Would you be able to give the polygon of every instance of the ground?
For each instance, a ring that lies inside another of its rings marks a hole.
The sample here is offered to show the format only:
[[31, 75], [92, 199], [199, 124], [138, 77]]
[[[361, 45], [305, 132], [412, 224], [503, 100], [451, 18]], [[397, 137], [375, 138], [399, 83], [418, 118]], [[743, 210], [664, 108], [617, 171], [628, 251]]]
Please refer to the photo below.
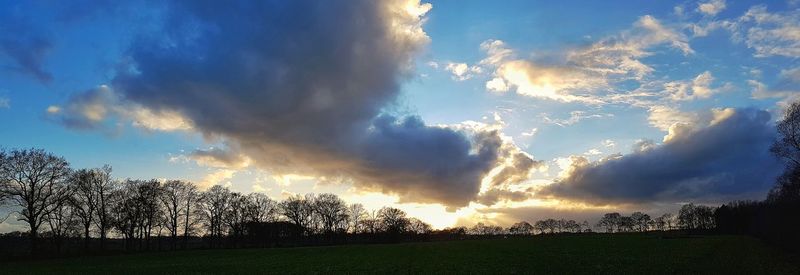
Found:
[[4, 263], [0, 273], [9, 274], [48, 273], [72, 273], [85, 274], [132, 273], [141, 274], [164, 273], [326, 273], [427, 273], [463, 273], [484, 274], [488, 273], [601, 274], [605, 273], [622, 274], [693, 274], [702, 273], [725, 274], [800, 274], [795, 257], [766, 246], [757, 239], [741, 236], [713, 236], [666, 238], [660, 235], [644, 234], [623, 235], [593, 234], [594, 235], [553, 236], [484, 240], [322, 247], [261, 249], [200, 250], [190, 251], [143, 253], [128, 255], [86, 257], [12, 263]]

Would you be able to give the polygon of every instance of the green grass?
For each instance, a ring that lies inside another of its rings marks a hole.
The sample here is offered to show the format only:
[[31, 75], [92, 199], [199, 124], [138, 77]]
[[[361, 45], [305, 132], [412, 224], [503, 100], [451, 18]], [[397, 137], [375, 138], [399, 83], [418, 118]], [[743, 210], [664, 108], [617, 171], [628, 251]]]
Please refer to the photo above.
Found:
[[537, 237], [533, 238], [371, 245], [267, 249], [207, 250], [149, 253], [109, 256], [73, 258], [1, 264], [0, 273], [9, 274], [50, 273], [108, 274], [131, 273], [142, 274], [165, 273], [358, 273], [402, 274], [411, 273], [460, 273], [483, 274], [489, 273], [600, 274], [608, 273], [619, 274], [693, 274], [702, 273], [725, 274], [800, 274], [800, 269], [785, 255], [764, 245], [756, 239], [740, 236], [712, 236], [685, 238], [663, 238], [653, 235], [599, 235]]

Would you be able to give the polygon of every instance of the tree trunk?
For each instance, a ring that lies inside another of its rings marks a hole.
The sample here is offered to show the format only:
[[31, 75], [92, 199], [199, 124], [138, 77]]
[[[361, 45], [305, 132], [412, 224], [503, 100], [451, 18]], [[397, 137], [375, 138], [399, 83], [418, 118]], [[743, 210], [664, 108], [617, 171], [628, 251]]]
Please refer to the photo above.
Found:
[[31, 256], [35, 258], [36, 256], [37, 258], [39, 250], [38, 247], [38, 228], [35, 221], [31, 222], [29, 222], [30, 228], [31, 253]]
[[85, 224], [85, 234], [84, 249], [87, 250], [89, 249], [90, 235], [90, 224]]

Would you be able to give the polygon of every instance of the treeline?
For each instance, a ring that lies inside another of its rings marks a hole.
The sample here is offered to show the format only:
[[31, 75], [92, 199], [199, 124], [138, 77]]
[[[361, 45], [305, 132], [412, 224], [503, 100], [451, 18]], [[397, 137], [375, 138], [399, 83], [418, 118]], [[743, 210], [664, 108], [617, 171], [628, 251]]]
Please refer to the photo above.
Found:
[[736, 234], [747, 234], [755, 236], [787, 249], [800, 251], [800, 235], [797, 230], [800, 226], [800, 102], [794, 102], [788, 107], [782, 120], [777, 123], [777, 138], [770, 150], [773, 154], [786, 160], [786, 167], [783, 174], [778, 178], [776, 184], [769, 193], [765, 201], [736, 201], [720, 206], [715, 213], [715, 220], [718, 225], [718, 230], [723, 233]]
[[686, 230], [693, 231], [714, 229], [716, 225], [714, 218], [714, 214], [715, 208], [703, 205], [697, 205], [690, 203], [682, 206], [677, 216], [670, 213], [666, 213], [654, 219], [649, 215], [641, 212], [635, 212], [628, 216], [623, 216], [618, 213], [605, 213], [596, 226], [605, 229], [607, 233], [620, 232], [643, 232], [655, 230], [659, 231], [678, 230]]
[[0, 201], [15, 209], [19, 220], [28, 224], [28, 231], [24, 233], [11, 233], [6, 236], [27, 236], [30, 240], [32, 254], [36, 254], [41, 246], [40, 239], [45, 236], [52, 245], [46, 246], [60, 252], [65, 240], [82, 238], [84, 249], [94, 248], [105, 249], [108, 239], [121, 239], [125, 250], [142, 250], [187, 248], [192, 238], [201, 237], [207, 247], [273, 246], [285, 242], [302, 244], [311, 240], [323, 243], [341, 242], [346, 235], [370, 235], [373, 240], [398, 240], [431, 233], [431, 225], [406, 215], [401, 209], [386, 207], [376, 211], [368, 211], [360, 204], [348, 204], [334, 194], [312, 194], [292, 196], [282, 201], [276, 201], [261, 193], [242, 194], [218, 185], [203, 191], [198, 190], [194, 184], [177, 180], [113, 180], [111, 167], [71, 170], [66, 160], [39, 149], [0, 151]]
[[[72, 169], [66, 160], [40, 149], [0, 150], [0, 201], [16, 211], [17, 219], [28, 224], [28, 231], [4, 234], [0, 241], [17, 241], [25, 237], [32, 256], [80, 251], [93, 252], [111, 250], [140, 251], [174, 249], [256, 247], [407, 241], [446, 240], [497, 236], [594, 232], [589, 223], [562, 219], [543, 219], [532, 224], [522, 221], [507, 228], [479, 223], [471, 227], [457, 227], [438, 230], [396, 208], [384, 207], [376, 211], [369, 211], [360, 204], [349, 204], [334, 194], [312, 194], [292, 196], [280, 202], [260, 193], [242, 194], [218, 185], [202, 191], [190, 182], [175, 180], [114, 180], [111, 166], [89, 169]], [[597, 226], [605, 228], [607, 232], [623, 232], [676, 229], [679, 224], [682, 228], [709, 227], [707, 207], [686, 205], [675, 222], [670, 213], [652, 220], [649, 215], [638, 212], [626, 217], [616, 213], [606, 214]], [[6, 245], [18, 250], [26, 245]]]

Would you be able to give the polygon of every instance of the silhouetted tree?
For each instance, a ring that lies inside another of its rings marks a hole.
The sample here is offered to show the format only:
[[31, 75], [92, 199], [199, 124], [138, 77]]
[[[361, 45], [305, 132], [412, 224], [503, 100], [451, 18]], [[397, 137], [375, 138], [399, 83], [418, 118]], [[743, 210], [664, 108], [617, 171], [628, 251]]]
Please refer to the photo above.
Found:
[[97, 177], [96, 172], [92, 169], [80, 169], [72, 173], [69, 178], [70, 188], [72, 191], [73, 197], [70, 201], [73, 212], [79, 219], [84, 231], [84, 248], [88, 248], [90, 239], [90, 228], [94, 222], [96, 209], [98, 205], [96, 192], [94, 186]]
[[92, 186], [96, 201], [96, 216], [94, 220], [100, 235], [100, 239], [101, 249], [104, 248], [107, 235], [112, 226], [112, 215], [110, 212], [112, 207], [115, 203], [113, 194], [114, 190], [119, 188], [120, 183], [118, 181], [114, 181], [111, 177], [112, 170], [111, 166], [106, 165], [101, 168], [94, 170], [94, 179]]
[[337, 196], [333, 194], [319, 194], [316, 198], [313, 204], [316, 213], [319, 215], [322, 227], [322, 232], [327, 233], [331, 233], [337, 231], [337, 229], [346, 229], [342, 227], [347, 225], [346, 221], [348, 217], [346, 203]]
[[61, 200], [60, 193], [64, 191], [62, 187], [70, 172], [69, 165], [64, 158], [58, 157], [40, 149], [29, 149], [27, 150], [13, 150], [4, 154], [4, 158], [0, 165], [0, 192], [6, 195], [14, 205], [21, 209], [19, 220], [27, 222], [30, 230], [30, 236], [33, 246], [33, 254], [36, 255], [38, 232], [48, 212], [53, 210], [52, 206]]
[[188, 186], [189, 184], [185, 182], [177, 180], [169, 180], [164, 183], [162, 187], [162, 191], [159, 199], [162, 205], [164, 212], [164, 224], [170, 234], [171, 240], [171, 248], [176, 249], [177, 238], [179, 229], [179, 222], [183, 214], [185, 214], [183, 204], [186, 199]]
[[510, 234], [519, 235], [528, 235], [532, 234], [534, 229], [532, 225], [530, 223], [523, 221], [516, 223], [509, 227], [508, 231]]
[[202, 219], [196, 217], [201, 215], [196, 214], [203, 212], [197, 209], [203, 209], [197, 206], [202, 203], [202, 196], [194, 184], [188, 183], [185, 187], [185, 195], [182, 201], [183, 215], [184, 220], [183, 229], [183, 245], [185, 249], [188, 245], [188, 239], [193, 230], [196, 223]]
[[61, 253], [61, 250], [64, 238], [68, 236], [75, 231], [78, 221], [75, 214], [72, 194], [73, 190], [67, 185], [68, 181], [65, 181], [55, 187], [58, 190], [53, 197], [53, 203], [49, 205], [45, 213], [44, 219], [47, 221], [52, 239], [56, 246], [56, 251]]
[[610, 233], [614, 232], [615, 228], [617, 228], [620, 223], [621, 219], [621, 215], [620, 214], [615, 212], [616, 213], [607, 213], [600, 219], [598, 223], [598, 227], [602, 227], [606, 228], [606, 231]]
[[649, 228], [652, 222], [652, 220], [650, 216], [641, 212], [634, 212], [631, 216], [636, 226], [638, 231], [643, 232], [647, 231]]
[[163, 225], [163, 210], [161, 207], [160, 199], [162, 190], [161, 185], [157, 180], [151, 179], [153, 180], [139, 181], [136, 196], [137, 200], [142, 212], [142, 222], [138, 225], [141, 227], [140, 232], [140, 250], [141, 248], [141, 242], [144, 241], [147, 250], [150, 248], [150, 244], [153, 234], [153, 229]]
[[399, 209], [390, 207], [382, 207], [378, 212], [378, 217], [383, 228], [387, 233], [394, 234], [399, 234], [405, 232], [409, 223], [408, 219], [405, 212]]
[[628, 216], [621, 216], [618, 221], [617, 228], [618, 226], [618, 231], [626, 232], [630, 232], [634, 231], [636, 224], [635, 220], [632, 217]]
[[369, 217], [368, 213], [361, 204], [355, 203], [357, 204], [351, 204], [348, 208], [348, 213], [350, 225], [351, 228], [350, 232], [355, 233], [363, 233], [366, 227], [364, 223]]
[[229, 229], [229, 235], [232, 235], [238, 243], [239, 238], [244, 235], [245, 227], [247, 222], [252, 220], [249, 216], [247, 210], [248, 209], [253, 207], [249, 197], [237, 192], [232, 192], [230, 196], [230, 205], [225, 210], [223, 218], [224, 222]]
[[713, 217], [714, 209], [704, 205], [695, 205], [690, 203], [690, 204], [683, 205], [679, 212], [678, 219], [678, 223], [682, 228], [687, 229], [710, 229], [714, 227], [714, 215]]
[[280, 203], [279, 206], [281, 214], [290, 222], [298, 226], [303, 229], [305, 233], [310, 234], [312, 233], [310, 226], [313, 221], [313, 207], [312, 205], [313, 201], [309, 201], [308, 199], [314, 196], [303, 197], [305, 196], [296, 195], [288, 198]]
[[654, 223], [656, 227], [656, 229], [661, 231], [670, 230], [673, 228], [674, 219], [672, 214], [670, 213], [666, 213], [654, 220]]
[[264, 194], [260, 193], [253, 193], [248, 195], [250, 202], [250, 209], [247, 210], [248, 214], [247, 214], [251, 219], [253, 221], [262, 223], [273, 222], [277, 221], [279, 211], [278, 207], [278, 203]]
[[432, 229], [431, 225], [428, 224], [416, 218], [409, 218], [408, 227], [408, 231], [415, 234], [428, 234], [430, 233]]
[[211, 245], [214, 246], [214, 240], [222, 236], [224, 232], [224, 216], [231, 202], [231, 193], [228, 188], [219, 185], [215, 185], [202, 194], [202, 198], [199, 205], [203, 221], [204, 221], [211, 240]]

